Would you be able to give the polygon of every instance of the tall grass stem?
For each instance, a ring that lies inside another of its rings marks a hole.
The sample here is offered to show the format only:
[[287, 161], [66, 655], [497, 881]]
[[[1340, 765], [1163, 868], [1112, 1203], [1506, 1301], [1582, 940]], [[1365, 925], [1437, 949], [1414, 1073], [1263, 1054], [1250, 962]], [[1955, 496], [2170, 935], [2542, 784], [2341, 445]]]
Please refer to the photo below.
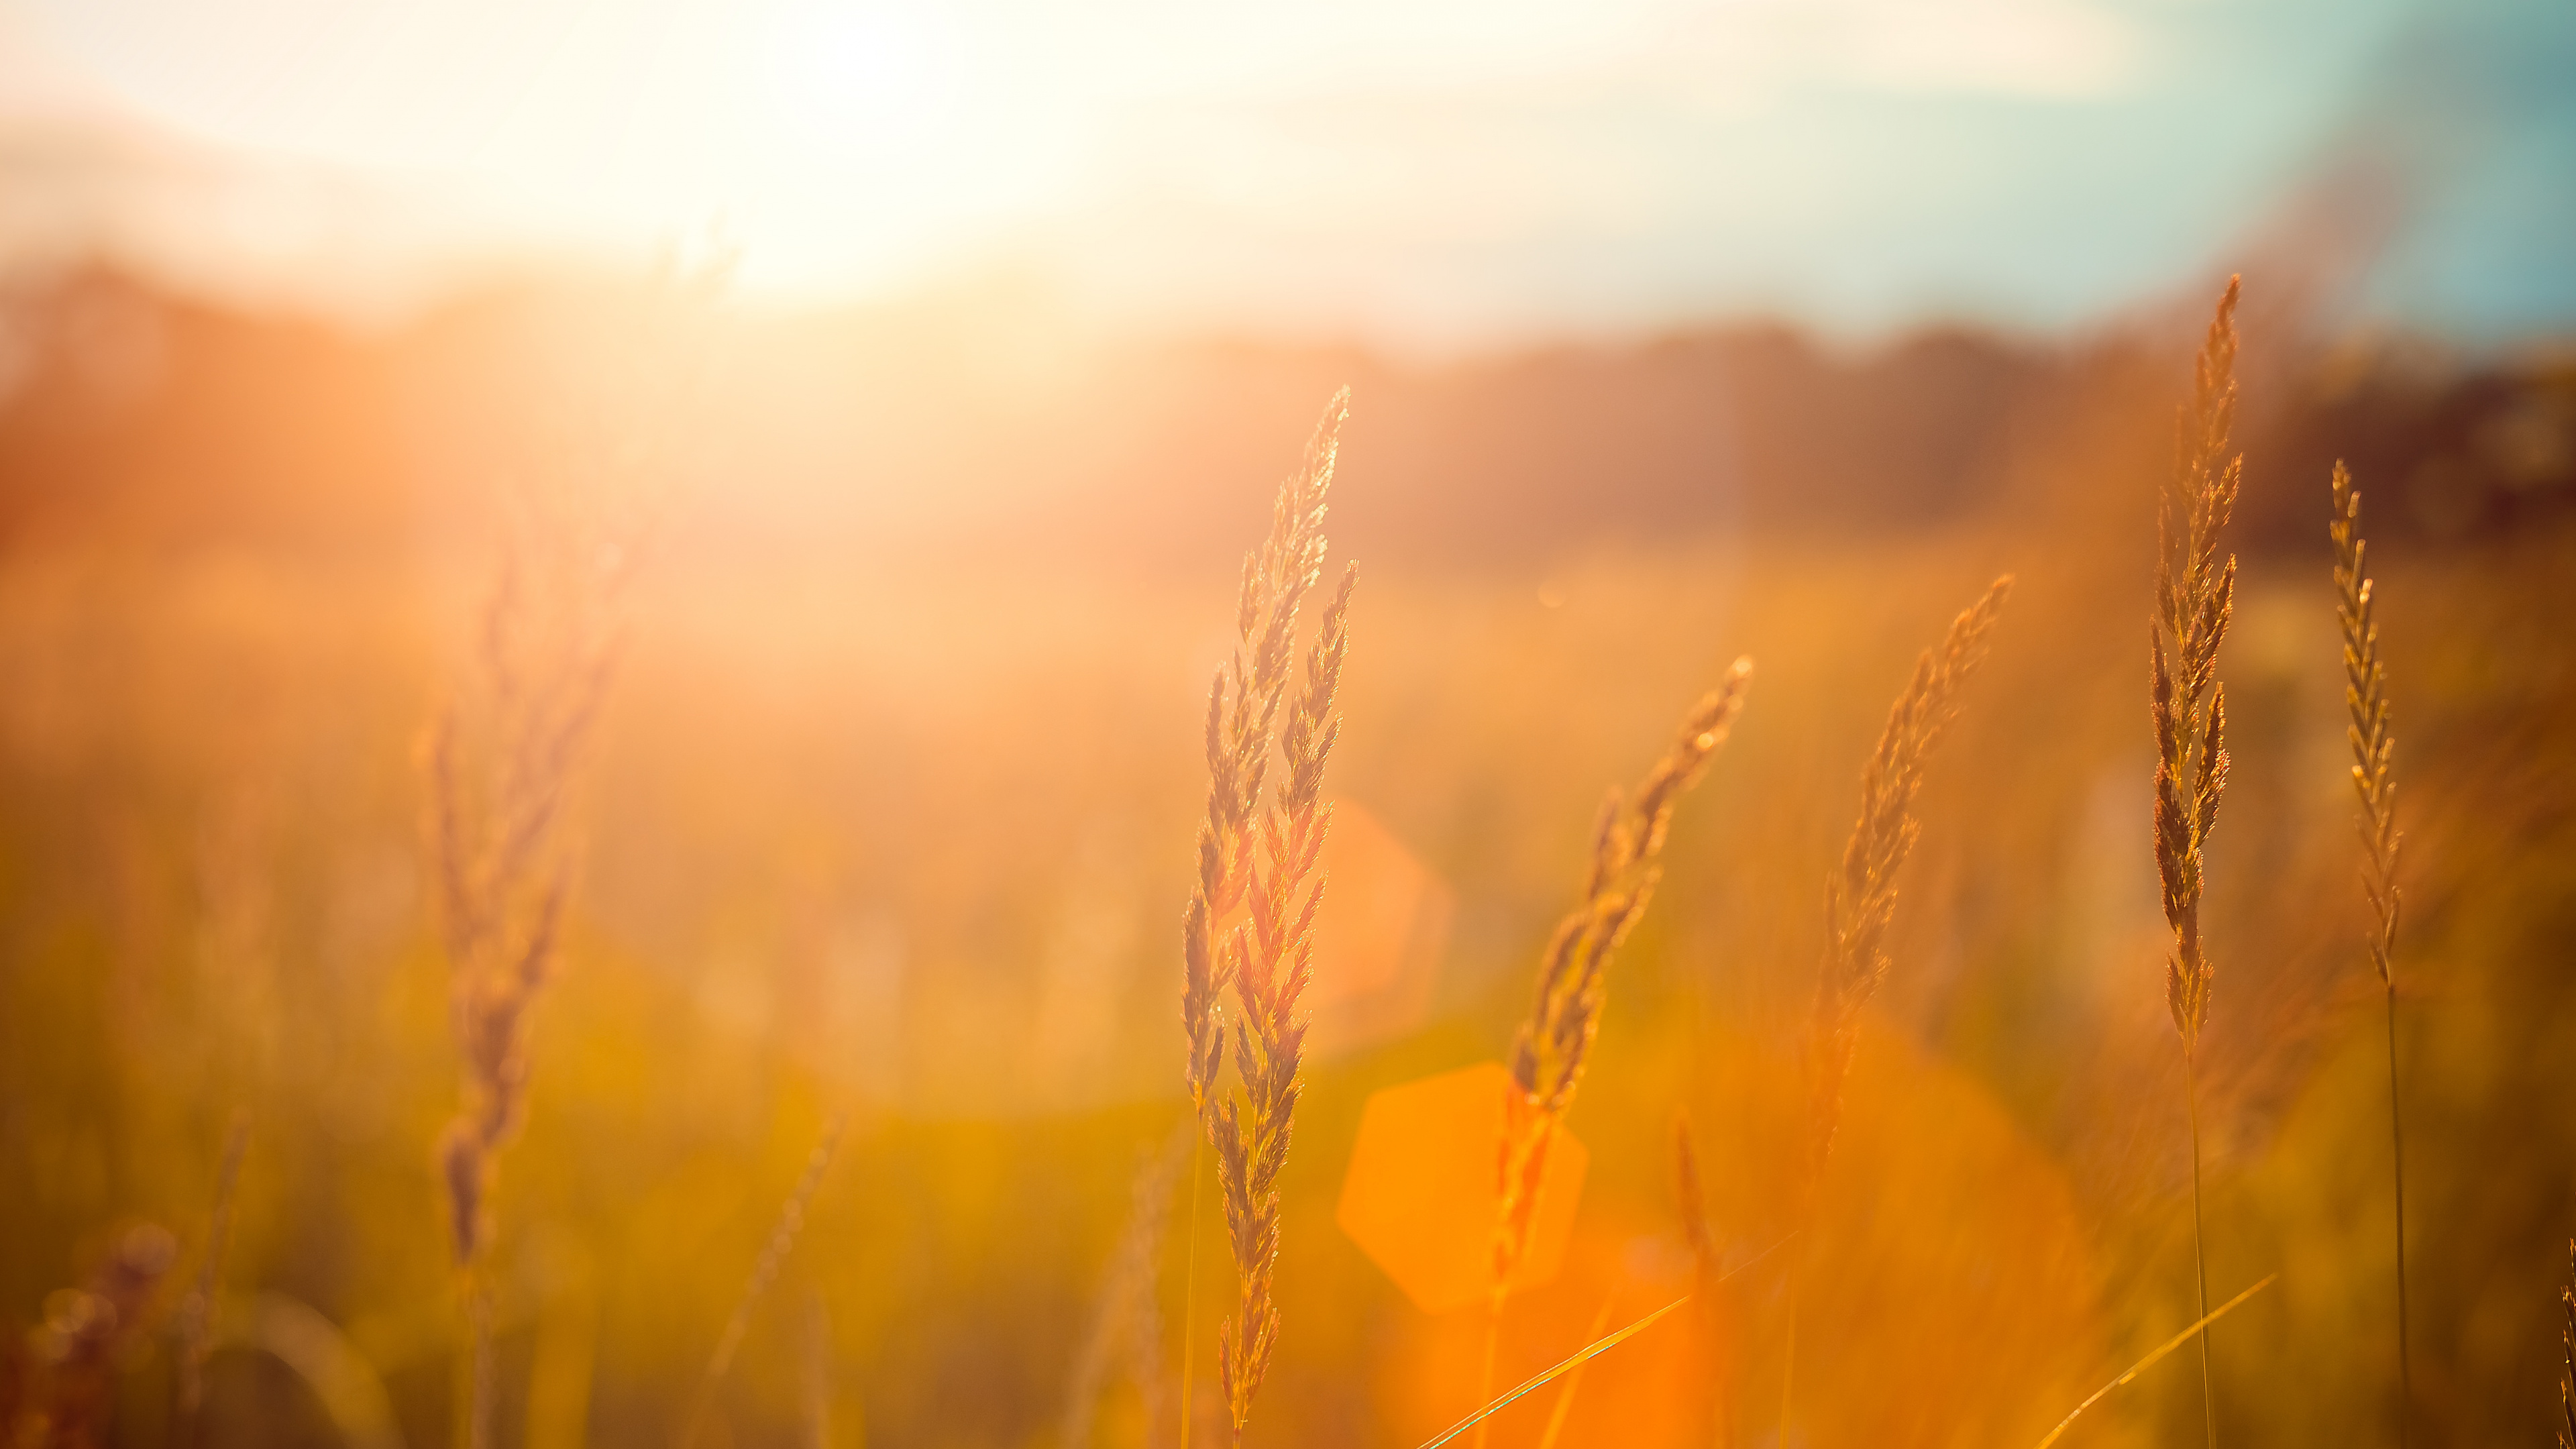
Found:
[[2413, 1410], [2405, 1272], [2404, 1169], [2401, 1102], [2399, 1092], [2396, 996], [2392, 978], [2385, 983], [2392, 1149], [2394, 1224], [2394, 1258], [2397, 1299], [2397, 1337], [2400, 1400], [2396, 1417], [2400, 1449], [2405, 1449], [2410, 1441], [2410, 1423]]
[[1195, 1344], [1196, 1268], [1201, 1230], [1201, 1198], [1205, 1168], [1206, 1138], [1195, 1131], [1191, 1166], [1191, 1188], [1185, 1269], [1182, 1284], [1183, 1309], [1182, 1352], [1179, 1392], [1180, 1449], [1189, 1449], [1192, 1436], [1192, 1394]]
[[2189, 1118], [2192, 1160], [2192, 1187], [2194, 1242], [2197, 1301], [2201, 1319], [2198, 1336], [2204, 1383], [2204, 1401], [2207, 1442], [2211, 1449], [2215, 1449], [2214, 1379], [2212, 1373], [2208, 1337], [2209, 1306], [2203, 1229], [2201, 1147], [2197, 1116], [2196, 1067], [2191, 1053], [2187, 1052], [2185, 1061], [2187, 1114]]

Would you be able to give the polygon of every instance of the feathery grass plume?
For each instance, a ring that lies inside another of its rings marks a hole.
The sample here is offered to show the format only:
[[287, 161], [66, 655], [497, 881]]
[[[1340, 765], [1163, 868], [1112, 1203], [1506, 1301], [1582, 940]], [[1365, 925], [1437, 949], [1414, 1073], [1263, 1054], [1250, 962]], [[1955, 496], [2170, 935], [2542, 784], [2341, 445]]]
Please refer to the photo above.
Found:
[[1861, 807], [1838, 869], [1829, 876], [1826, 893], [1826, 936], [1809, 1047], [1810, 1118], [1799, 1215], [1818, 1186], [1835, 1137], [1861, 1010], [1882, 982], [1890, 965], [1882, 944], [1897, 898], [1896, 878], [1919, 836], [1919, 824], [1911, 813], [1927, 759], [1956, 712], [1958, 691], [1985, 659], [1988, 637], [2014, 582], [2009, 575], [1997, 578], [1975, 603], [1955, 617], [1942, 644], [1921, 654], [1907, 685], [1893, 703], [1883, 732], [1863, 772]]
[[1483, 1359], [1476, 1390], [1479, 1400], [1489, 1391], [1504, 1298], [1531, 1242], [1552, 1142], [1573, 1101], [1606, 1005], [1607, 970], [1619, 945], [1643, 914], [1661, 874], [1657, 862], [1679, 796], [1696, 783], [1729, 733], [1749, 682], [1753, 661], [1739, 656], [1722, 680], [1689, 710], [1673, 743], [1646, 773], [1631, 799], [1612, 789], [1600, 810], [1580, 904], [1559, 922], [1543, 954], [1530, 1017], [1517, 1029], [1510, 1060], [1511, 1084], [1496, 1162], [1496, 1213], [1489, 1259], [1490, 1292]]
[[792, 1251], [801, 1232], [809, 1205], [836, 1153], [846, 1125], [845, 1115], [836, 1112], [827, 1122], [799, 1178], [790, 1193], [720, 1335], [677, 1441], [678, 1449], [688, 1449], [697, 1441], [713, 1409], [715, 1394], [749, 1329], [753, 1313]]
[[1106, 1390], [1114, 1362], [1124, 1353], [1139, 1397], [1148, 1448], [1156, 1442], [1162, 1420], [1164, 1386], [1160, 1358], [1162, 1327], [1157, 1304], [1156, 1283], [1175, 1179], [1185, 1159], [1181, 1149], [1188, 1140], [1176, 1132], [1165, 1149], [1143, 1152], [1132, 1186], [1128, 1215], [1111, 1260], [1109, 1271], [1075, 1365], [1062, 1428], [1064, 1449], [1080, 1449], [1089, 1444], [1101, 1394]]
[[2331, 472], [2332, 519], [2329, 532], [2336, 551], [2333, 573], [2342, 635], [2353, 779], [2361, 807], [2360, 834], [2364, 849], [2363, 884], [2375, 920], [2367, 949], [2383, 984], [2388, 1053], [2399, 1378], [2399, 1445], [2408, 1442], [2412, 1405], [2404, 1251], [2404, 1164], [2393, 961], [2400, 901], [2395, 879], [2401, 842], [2394, 819], [2393, 734], [2374, 606], [2374, 581], [2364, 574], [2366, 545], [2358, 530], [2359, 495], [2340, 459]]
[[449, 968], [451, 1013], [461, 1059], [459, 1107], [438, 1138], [436, 1158], [468, 1337], [459, 1437], [471, 1449], [491, 1443], [492, 1371], [485, 1251], [490, 1240], [489, 1205], [499, 1154], [519, 1129], [525, 1114], [532, 1009], [554, 971], [573, 868], [562, 816], [571, 783], [619, 648], [622, 598], [631, 550], [619, 531], [585, 526], [549, 500], [527, 497], [507, 534], [501, 565], [477, 625], [474, 678], [439, 714], [430, 734], [428, 835]]
[[195, 1444], [204, 1397], [204, 1366], [211, 1346], [214, 1302], [229, 1238], [238, 1180], [249, 1137], [249, 1115], [237, 1110], [229, 1127], [218, 1171], [207, 1237], [194, 1281], [175, 1314], [177, 1398], [174, 1437], [182, 1446]]
[[[1320, 798], [1325, 765], [1340, 728], [1332, 708], [1348, 646], [1348, 612], [1357, 570], [1346, 570], [1305, 657], [1302, 685], [1294, 678], [1299, 609], [1319, 579], [1327, 545], [1321, 529], [1348, 398], [1345, 388], [1328, 403], [1299, 468], [1281, 487], [1265, 543], [1246, 559], [1238, 606], [1236, 647], [1212, 685], [1205, 735], [1211, 789], [1198, 843], [1198, 872], [1184, 920], [1182, 1020], [1187, 1044], [1186, 1082], [1203, 1135], [1216, 1154], [1221, 1196], [1239, 1288], [1237, 1313], [1219, 1329], [1219, 1372], [1237, 1443], [1276, 1345], [1278, 1321], [1272, 1288], [1281, 1222], [1276, 1180], [1288, 1149], [1307, 1024], [1296, 1008], [1311, 975], [1311, 930], [1325, 883], [1315, 872], [1331, 814]], [[1223, 998], [1230, 986], [1237, 1008], [1230, 1024], [1237, 1091], [1222, 1084], [1229, 1024]], [[1188, 1434], [1185, 1362], [1182, 1433]], [[1274, 749], [1283, 771], [1270, 779]]]
[[563, 818], [570, 786], [623, 640], [627, 589], [658, 512], [660, 481], [713, 353], [715, 306], [730, 278], [732, 254], [720, 246], [694, 266], [673, 257], [615, 345], [596, 354], [610, 360], [602, 398], [560, 406], [563, 456], [503, 495], [498, 567], [474, 625], [469, 676], [437, 712], [428, 731], [426, 839], [449, 969], [453, 1024], [462, 1061], [460, 1109], [441, 1132], [437, 1152], [457, 1266], [471, 1270], [489, 1235], [485, 1216], [496, 1155], [515, 1134], [525, 1111], [530, 1013], [555, 965], [573, 866]]
[[1752, 670], [1750, 658], [1738, 658], [1718, 685], [1692, 706], [1668, 750], [1650, 768], [1630, 798], [1612, 790], [1599, 815], [1579, 905], [1558, 923], [1543, 954], [1531, 1014], [1516, 1032], [1510, 1063], [1512, 1085], [1498, 1160], [1498, 1210], [1490, 1265], [1493, 1297], [1498, 1305], [1529, 1246], [1551, 1141], [1573, 1103], [1606, 1003], [1607, 970], [1619, 945], [1642, 916], [1660, 876], [1659, 857], [1678, 798], [1701, 778], [1740, 713]]
[[[2208, 1016], [2213, 974], [2200, 927], [2206, 844], [2227, 778], [2224, 690], [2216, 675], [2217, 656], [2231, 617], [2236, 558], [2219, 559], [2218, 536], [2229, 520], [2242, 475], [2242, 456], [2228, 453], [2238, 390], [2232, 370], [2238, 347], [2234, 318], [2240, 291], [2239, 279], [2230, 278], [2196, 362], [2194, 397], [2179, 426], [2175, 482], [2159, 498], [2155, 617], [2151, 626], [2151, 714], [2159, 751], [2153, 812], [2154, 843], [2164, 910], [2174, 941], [2167, 972], [2167, 1001], [2183, 1047], [2192, 1154], [2195, 1270], [2199, 1309], [2208, 1316], [2206, 1257], [2202, 1241], [2201, 1174], [2196, 1085], [2197, 1047]], [[2207, 1440], [2215, 1446], [2214, 1395], [2205, 1325], [2200, 1334]]]
[[730, 277], [731, 254], [721, 249], [695, 266], [673, 261], [613, 352], [613, 405], [576, 408], [563, 469], [507, 495], [500, 565], [477, 622], [471, 678], [434, 718], [428, 745], [427, 839], [450, 974], [451, 1017], [461, 1059], [459, 1108], [438, 1136], [435, 1155], [469, 1346], [461, 1377], [460, 1440], [470, 1449], [490, 1444], [493, 1389], [488, 1216], [498, 1157], [525, 1118], [532, 1008], [555, 969], [574, 866], [563, 817], [570, 787], [622, 642], [626, 588], [656, 511], [652, 481], [707, 370], [714, 306]]
[[[1806, 1226], [1838, 1128], [1862, 1009], [1882, 982], [1890, 964], [1882, 944], [1897, 898], [1896, 878], [1920, 834], [1912, 812], [1926, 761], [1956, 712], [1958, 692], [1986, 658], [1988, 636], [2009, 594], [2014, 579], [1999, 576], [1978, 600], [1954, 618], [1941, 645], [1924, 651], [1895, 702], [1862, 776], [1861, 807], [1838, 869], [1827, 877], [1826, 936], [1807, 1051], [1808, 1120], [1804, 1155], [1794, 1193], [1793, 1231]], [[1782, 1396], [1781, 1442], [1787, 1443], [1794, 1383], [1799, 1259], [1791, 1258]]]

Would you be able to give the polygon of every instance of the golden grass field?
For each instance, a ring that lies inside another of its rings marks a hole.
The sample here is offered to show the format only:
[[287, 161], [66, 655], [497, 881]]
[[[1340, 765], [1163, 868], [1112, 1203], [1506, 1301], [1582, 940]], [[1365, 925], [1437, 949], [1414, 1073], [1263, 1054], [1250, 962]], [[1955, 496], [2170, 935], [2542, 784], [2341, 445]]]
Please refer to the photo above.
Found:
[[[1361, 562], [1326, 798], [1340, 804], [1293, 1141], [1280, 1177], [1279, 1341], [1245, 1444], [1415, 1446], [1507, 1386], [1693, 1288], [1672, 1137], [1688, 1117], [1721, 1285], [1587, 1367], [1556, 1430], [1561, 1380], [1491, 1421], [1497, 1446], [1760, 1445], [1777, 1442], [1791, 1261], [1799, 1270], [1792, 1440], [1803, 1445], [2025, 1445], [2195, 1315], [2188, 1136], [2149, 821], [2157, 752], [2146, 705], [2156, 498], [2191, 375], [2180, 325], [1997, 453], [1993, 506], [1907, 530], [1695, 531], [1491, 558]], [[1093, 549], [784, 554], [697, 547], [682, 503], [615, 606], [623, 641], [563, 806], [569, 889], [552, 976], [529, 1010], [524, 1126], [499, 1145], [484, 1257], [492, 1441], [536, 1447], [671, 1443], [818, 1135], [847, 1124], [699, 1428], [702, 1445], [1175, 1446], [1187, 1324], [1198, 1446], [1227, 1443], [1215, 1329], [1236, 1301], [1212, 1169], [1192, 1196], [1178, 1009], [1209, 681], [1234, 637], [1234, 553], [1144, 568]], [[145, 546], [32, 532], [0, 569], [0, 1313], [22, 1326], [10, 1389], [31, 1435], [37, 1394], [115, 1262], [155, 1269], [101, 1349], [102, 1443], [431, 1445], [456, 1438], [469, 1345], [435, 1146], [460, 1097], [429, 811], [431, 723], [474, 675], [490, 554], [478, 543], [397, 554]], [[2394, 957], [2405, 1112], [2414, 1443], [2545, 1443], [2559, 1409], [2559, 1295], [2576, 1215], [2576, 649], [2564, 620], [2576, 526], [2545, 516], [2448, 541], [2406, 532], [2370, 554], [2395, 718], [2406, 910]], [[2246, 552], [2222, 659], [2233, 767], [2201, 916], [2217, 972], [2197, 1073], [2211, 1299], [2280, 1276], [2208, 1333], [2217, 1437], [2234, 1444], [2397, 1441], [2385, 1042], [2360, 871], [2323, 474], [2263, 482], [2313, 515], [2304, 542]], [[1570, 1129], [1589, 1156], [1560, 1271], [1508, 1299], [1485, 1371], [1486, 1307], [1421, 1311], [1335, 1222], [1364, 1109], [1376, 1091], [1508, 1056], [1550, 928], [1577, 903], [1602, 791], [1637, 780], [1739, 654], [1758, 662], [1733, 732], [1674, 811], [1655, 898], [1616, 956]], [[1830, 1156], [1804, 1209], [1805, 1052], [1835, 868], [1873, 742], [1916, 657], [2001, 572], [2018, 581], [1924, 781]], [[2187, 1348], [2088, 1410], [2062, 1444], [2193, 1443], [2204, 1433], [2200, 1366]], [[248, 1124], [195, 1414], [179, 1410], [185, 1318], [232, 1123]], [[1202, 480], [1249, 548], [1301, 438], [1294, 425], [1241, 445], [1265, 464]], [[1333, 515], [1368, 530], [1367, 435], [1355, 421]], [[2363, 531], [2397, 514], [2365, 473]], [[1135, 1201], [1170, 1215], [1162, 1232], [1128, 1233]]]

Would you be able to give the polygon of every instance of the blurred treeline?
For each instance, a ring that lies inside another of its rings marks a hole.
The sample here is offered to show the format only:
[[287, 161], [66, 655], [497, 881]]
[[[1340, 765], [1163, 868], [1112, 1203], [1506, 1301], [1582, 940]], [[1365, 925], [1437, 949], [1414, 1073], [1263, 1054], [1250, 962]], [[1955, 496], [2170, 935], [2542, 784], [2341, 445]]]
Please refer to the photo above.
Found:
[[[1485, 358], [1406, 362], [1352, 348], [1110, 338], [1003, 292], [817, 315], [779, 312], [743, 322], [703, 414], [721, 433], [723, 536], [740, 543], [913, 556], [926, 546], [989, 555], [1075, 546], [1132, 563], [1201, 567], [1230, 556], [1261, 500], [1228, 480], [1272, 467], [1273, 440], [1344, 380], [1367, 402], [1353, 421], [1347, 543], [1387, 562], [1519, 565], [1575, 547], [1719, 532], [1846, 540], [1961, 523], [2015, 506], [2009, 464], [2032, 433], [2141, 366], [2139, 321], [2087, 338], [2039, 340], [1945, 328], [1862, 346], [1818, 339], [1781, 324], [1712, 326], [1629, 343], [1568, 344]], [[412, 551], [453, 494], [527, 462], [495, 453], [490, 433], [598, 358], [562, 348], [565, 334], [599, 336], [626, 299], [616, 289], [532, 286], [481, 293], [381, 334], [228, 311], [93, 269], [0, 293], [0, 529], [161, 545], [253, 544], [349, 553]], [[2258, 553], [2317, 547], [2305, 482], [2339, 456], [2380, 485], [2376, 537], [2446, 543], [2516, 531], [2576, 503], [2576, 360], [2562, 351], [2459, 357], [2420, 337], [2323, 335], [2311, 318], [2257, 311], [2245, 427], [2250, 493], [2236, 539]]]
[[[2048, 345], [1948, 332], [1855, 351], [1763, 327], [1435, 365], [1276, 345], [1118, 342], [985, 303], [728, 327], [684, 399], [622, 413], [590, 385], [627, 364], [617, 292], [495, 296], [379, 337], [230, 315], [93, 274], [12, 298], [0, 494], [0, 1317], [29, 1325], [151, 1220], [180, 1248], [111, 1375], [121, 1443], [166, 1442], [173, 1366], [158, 1324], [195, 1266], [228, 1122], [252, 1124], [203, 1429], [208, 1444], [336, 1442], [322, 1403], [278, 1349], [278, 1304], [315, 1309], [382, 1385], [403, 1443], [449, 1436], [458, 1330], [428, 1146], [455, 1093], [443, 979], [418, 856], [421, 728], [466, 665], [498, 498], [641, 434], [665, 439], [624, 658], [577, 796], [582, 863], [561, 981], [537, 1010], [532, 1118], [500, 1178], [505, 1444], [665, 1442], [822, 1120], [849, 1111], [851, 1136], [721, 1398], [729, 1443], [802, 1443], [816, 1304], [836, 1443], [1056, 1444], [1135, 1176], [1179, 1120], [1175, 940], [1202, 772], [1196, 735], [1240, 557], [1325, 394], [1355, 389], [1332, 535], [1364, 568], [1333, 795], [1383, 843], [1335, 882], [1379, 914], [1329, 921], [1325, 969], [1366, 956], [1389, 973], [1336, 996], [1288, 1166], [1282, 1345], [1254, 1443], [1412, 1445], [1468, 1407], [1481, 1323], [1418, 1314], [1332, 1226], [1340, 1174], [1369, 1091], [1502, 1054], [1546, 930], [1571, 897], [1599, 791], [1640, 771], [1682, 710], [1738, 652], [1761, 661], [1743, 724], [1677, 822], [1664, 891], [1625, 955], [1575, 1127], [1593, 1162], [1566, 1274], [1514, 1305], [1503, 1382], [1677, 1292], [1689, 1269], [1670, 1188], [1672, 1121], [1691, 1117], [1731, 1258], [1777, 1243], [1825, 871], [1850, 823], [1858, 768], [1912, 656], [1999, 570], [2022, 586], [1928, 788], [1892, 942], [1897, 968], [1863, 1048], [1802, 1308], [1799, 1438], [1814, 1445], [2023, 1443], [2191, 1314], [2187, 1168], [2147, 824], [2146, 617], [2155, 494], [2196, 328], [2190, 310]], [[2576, 1214], [2576, 661], [2559, 602], [2576, 570], [2576, 369], [2541, 358], [2455, 359], [2400, 341], [2322, 343], [2259, 310], [2248, 317], [2246, 584], [2224, 670], [2237, 759], [2209, 906], [2220, 980], [2209, 1052], [2212, 1291], [2284, 1275], [2215, 1334], [2222, 1428], [2245, 1439], [2385, 1443], [2393, 1364], [2377, 986], [2366, 965], [2324, 530], [2327, 464], [2348, 457], [2364, 491], [2397, 704], [2410, 911], [2402, 940], [2419, 1421], [2427, 1443], [2533, 1442], [2554, 1408], [2556, 1286]], [[1776, 1424], [1781, 1277], [1763, 1260], [1704, 1322], [1639, 1338], [1586, 1377], [1564, 1444], [1764, 1443]], [[1162, 1351], [1106, 1376], [1098, 1442], [1171, 1445], [1137, 1406], [1174, 1397], [1184, 1248], [1159, 1244]], [[2180, 1357], [2088, 1417], [2070, 1443], [2159, 1443], [2198, 1429], [2197, 1367]], [[1201, 1338], [1225, 1290], [1203, 1242]], [[1534, 1444], [1545, 1410], [1523, 1409], [1495, 1441]]]

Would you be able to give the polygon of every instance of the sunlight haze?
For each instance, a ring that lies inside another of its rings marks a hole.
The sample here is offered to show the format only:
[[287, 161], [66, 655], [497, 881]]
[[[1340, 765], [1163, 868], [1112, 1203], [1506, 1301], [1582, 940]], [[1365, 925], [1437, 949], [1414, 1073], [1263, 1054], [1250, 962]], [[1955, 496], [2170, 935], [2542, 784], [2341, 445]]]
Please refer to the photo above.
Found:
[[[2510, 337], [2576, 316], [2576, 291], [2545, 238], [2576, 230], [2559, 200], [2501, 257], [2442, 240], [2445, 207], [2492, 205], [2567, 173], [2576, 127], [2539, 59], [2567, 54], [2569, 26], [2538, 5], [2418, 6], [2399, 0], [1716, 0], [1712, 3], [1204, 5], [665, 0], [651, 5], [392, 0], [8, 0], [0, 31], [21, 186], [0, 241], [21, 258], [84, 229], [124, 252], [162, 252], [173, 162], [59, 197], [23, 138], [103, 129], [220, 178], [218, 245], [195, 238], [185, 265], [218, 285], [284, 294], [413, 296], [471, 271], [550, 257], [642, 259], [675, 239], [716, 232], [738, 246], [750, 289], [800, 300], [865, 299], [1007, 277], [1098, 318], [1444, 345], [1536, 334], [1635, 331], [1714, 314], [1771, 310], [1862, 333], [1955, 315], [2029, 329], [2094, 321], [2193, 281], [2243, 250], [2374, 117], [2414, 134], [2410, 112], [2444, 112], [2450, 150], [2366, 158], [2404, 198], [2417, 285], [2373, 304], [2407, 322]], [[2377, 95], [2397, 54], [2452, 54], [2449, 88]]]

